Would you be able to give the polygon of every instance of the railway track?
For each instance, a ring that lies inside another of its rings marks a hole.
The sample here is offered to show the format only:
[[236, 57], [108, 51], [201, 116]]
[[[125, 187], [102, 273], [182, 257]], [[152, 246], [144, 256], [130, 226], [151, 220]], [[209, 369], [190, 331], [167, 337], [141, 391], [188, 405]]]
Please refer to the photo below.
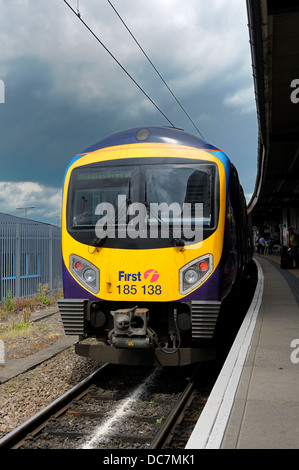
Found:
[[118, 366], [107, 364], [94, 373], [32, 418], [0, 440], [0, 448], [7, 448], [75, 449], [82, 448], [111, 449], [180, 449], [184, 448], [206, 402], [210, 392], [217, 378], [218, 373], [246, 312], [254, 287], [253, 280], [250, 285], [245, 282], [235, 299], [223, 302], [223, 320], [219, 328], [220, 334], [218, 339], [226, 340], [220, 342], [221, 359], [218, 364], [211, 362], [203, 363], [198, 370], [191, 366], [179, 368], [157, 369]]
[[192, 366], [185, 370], [136, 368], [123, 368], [106, 364], [18, 428], [0, 440], [0, 447], [4, 449], [85, 449], [167, 449], [184, 448], [207, 398], [214, 379], [204, 386], [198, 387], [200, 377], [206, 384], [203, 364], [195, 370]]

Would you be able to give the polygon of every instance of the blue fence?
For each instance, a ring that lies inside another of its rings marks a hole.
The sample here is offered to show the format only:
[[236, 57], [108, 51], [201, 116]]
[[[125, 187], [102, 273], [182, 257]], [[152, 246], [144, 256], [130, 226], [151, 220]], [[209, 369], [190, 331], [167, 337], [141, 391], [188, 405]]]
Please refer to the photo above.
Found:
[[36, 293], [38, 288], [39, 284], [49, 284], [50, 289], [57, 289], [61, 284], [62, 275], [61, 260], [61, 230], [57, 227], [51, 225], [35, 223], [31, 221], [27, 223], [11, 223], [1, 222], [0, 227], [0, 301], [7, 296], [9, 290], [12, 297], [28, 297]]

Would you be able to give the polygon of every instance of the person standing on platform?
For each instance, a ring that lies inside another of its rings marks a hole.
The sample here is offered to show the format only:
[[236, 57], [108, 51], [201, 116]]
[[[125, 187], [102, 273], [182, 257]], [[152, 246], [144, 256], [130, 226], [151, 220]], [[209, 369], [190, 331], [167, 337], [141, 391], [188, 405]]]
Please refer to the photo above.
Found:
[[263, 236], [261, 236], [259, 240], [259, 254], [262, 254], [263, 256], [265, 248], [266, 244], [266, 242]]

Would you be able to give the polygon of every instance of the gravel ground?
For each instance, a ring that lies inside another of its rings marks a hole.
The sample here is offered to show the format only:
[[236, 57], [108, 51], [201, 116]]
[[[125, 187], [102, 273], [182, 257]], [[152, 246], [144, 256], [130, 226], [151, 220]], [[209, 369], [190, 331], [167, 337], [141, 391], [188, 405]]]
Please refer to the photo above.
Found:
[[[71, 347], [36, 367], [0, 385], [0, 438], [7, 434], [86, 377], [100, 366], [97, 362], [78, 356], [73, 352], [75, 348]], [[5, 360], [25, 357], [49, 346], [64, 336], [64, 333], [60, 318], [60, 313], [33, 323], [31, 329], [19, 336], [5, 339]]]
[[14, 332], [12, 332], [8, 338], [4, 337], [5, 353], [5, 360], [22, 358], [28, 356], [48, 347], [55, 343], [59, 339], [64, 337], [65, 335], [60, 315], [57, 307], [50, 307], [43, 310], [32, 313], [28, 328], [22, 328], [23, 317], [22, 313], [11, 314], [6, 321], [2, 323], [3, 327], [14, 326]]

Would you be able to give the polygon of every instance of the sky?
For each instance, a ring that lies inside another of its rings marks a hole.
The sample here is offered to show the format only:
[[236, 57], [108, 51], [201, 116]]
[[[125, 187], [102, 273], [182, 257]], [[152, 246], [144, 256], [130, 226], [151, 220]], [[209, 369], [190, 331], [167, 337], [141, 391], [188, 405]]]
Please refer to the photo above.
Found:
[[[0, 0], [0, 160], [1, 164], [0, 185], [0, 212], [25, 217], [25, 207], [35, 207], [27, 210], [27, 217], [34, 220], [59, 225], [61, 218], [62, 187], [65, 170], [72, 158], [97, 140], [119, 131], [139, 126], [170, 126], [168, 119], [177, 127], [200, 137], [198, 129], [206, 140], [227, 154], [237, 168], [247, 201], [254, 190], [257, 164], [257, 137], [258, 129], [253, 84], [246, 0], [110, 0], [67, 0], [70, 5], [138, 84], [140, 89], [135, 84], [89, 31], [63, 0]], [[190, 118], [188, 118], [122, 23], [121, 17]], [[141, 87], [162, 112], [162, 114], [142, 92]]]

